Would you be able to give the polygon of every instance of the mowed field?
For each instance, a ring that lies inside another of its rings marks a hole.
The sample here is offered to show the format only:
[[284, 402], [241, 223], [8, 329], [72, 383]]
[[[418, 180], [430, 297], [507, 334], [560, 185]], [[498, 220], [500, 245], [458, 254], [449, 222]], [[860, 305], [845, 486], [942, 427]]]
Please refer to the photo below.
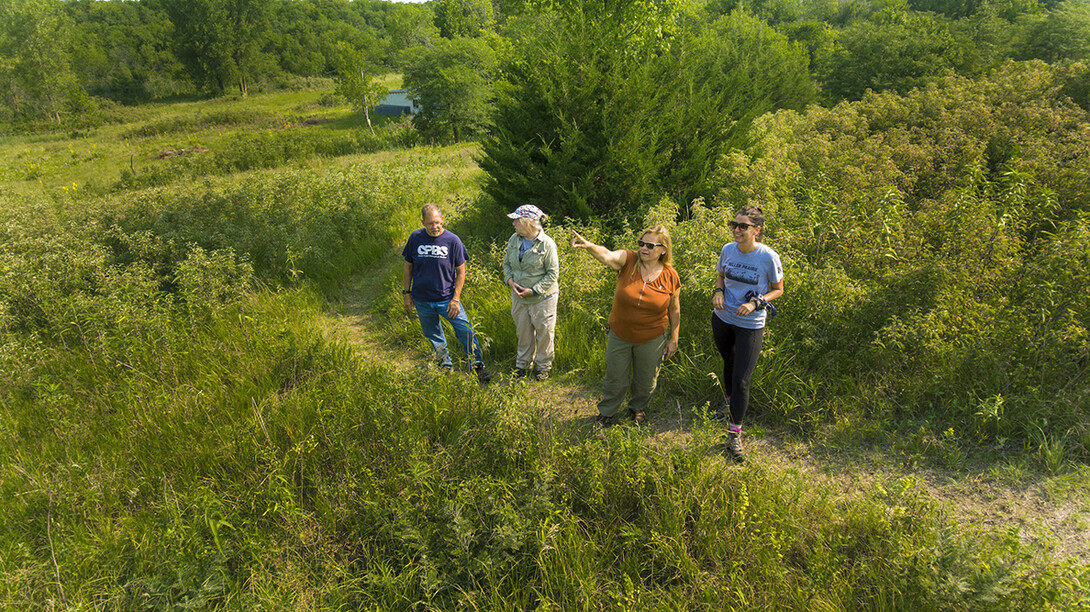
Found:
[[[481, 196], [475, 145], [424, 147], [402, 121], [375, 120], [377, 134], [330, 92], [313, 91], [134, 107], [128, 120], [78, 133], [4, 136], [0, 144], [0, 602], [15, 609], [691, 610], [1080, 609], [1090, 606], [1090, 479], [1078, 427], [1021, 437], [1000, 427], [1004, 396], [981, 397], [978, 429], [873, 406], [863, 397], [833, 403], [787, 344], [791, 313], [775, 324], [759, 369], [754, 421], [747, 431], [749, 461], [740, 467], [723, 459], [721, 426], [708, 419], [718, 372], [703, 301], [725, 211], [660, 202], [645, 219], [675, 222], [686, 284], [682, 352], [665, 367], [648, 425], [591, 426], [612, 283], [610, 274], [565, 244], [570, 229], [620, 247], [633, 239], [588, 222], [555, 219], [546, 229], [561, 246], [562, 278], [557, 370], [547, 383], [510, 380], [515, 340], [499, 266], [510, 226], [501, 207]], [[464, 238], [472, 256], [464, 300], [498, 379], [484, 387], [464, 370], [446, 375], [433, 366], [414, 319], [400, 308], [400, 247], [428, 201], [443, 204], [449, 228]]]

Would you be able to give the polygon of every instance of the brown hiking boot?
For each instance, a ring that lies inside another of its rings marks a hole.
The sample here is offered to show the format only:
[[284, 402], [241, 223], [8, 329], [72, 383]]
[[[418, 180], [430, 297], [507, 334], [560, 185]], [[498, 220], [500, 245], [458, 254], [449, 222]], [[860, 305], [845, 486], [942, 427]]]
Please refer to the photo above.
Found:
[[734, 462], [739, 463], [744, 462], [744, 456], [740, 442], [740, 434], [733, 432], [728, 433], [728, 434], [725, 446], [727, 454]]

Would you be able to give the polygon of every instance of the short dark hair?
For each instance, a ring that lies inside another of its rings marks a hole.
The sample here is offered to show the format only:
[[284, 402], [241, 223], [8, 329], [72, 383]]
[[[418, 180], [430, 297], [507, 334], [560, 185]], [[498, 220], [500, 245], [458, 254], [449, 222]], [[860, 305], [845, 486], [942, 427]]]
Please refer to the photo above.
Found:
[[427, 218], [427, 214], [431, 211], [435, 211], [441, 216], [442, 214], [439, 206], [433, 203], [427, 203], [422, 207], [421, 216], [422, 220]]

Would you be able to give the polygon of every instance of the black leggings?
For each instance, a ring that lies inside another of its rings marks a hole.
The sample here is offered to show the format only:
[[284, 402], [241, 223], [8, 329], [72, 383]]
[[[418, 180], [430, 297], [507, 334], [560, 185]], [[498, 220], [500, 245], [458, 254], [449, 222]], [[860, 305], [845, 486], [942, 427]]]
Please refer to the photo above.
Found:
[[716, 314], [712, 312], [712, 327], [714, 342], [723, 359], [724, 363], [722, 383], [730, 397], [730, 422], [740, 426], [748, 408], [750, 393], [750, 380], [763, 344], [763, 329], [745, 329], [723, 322]]

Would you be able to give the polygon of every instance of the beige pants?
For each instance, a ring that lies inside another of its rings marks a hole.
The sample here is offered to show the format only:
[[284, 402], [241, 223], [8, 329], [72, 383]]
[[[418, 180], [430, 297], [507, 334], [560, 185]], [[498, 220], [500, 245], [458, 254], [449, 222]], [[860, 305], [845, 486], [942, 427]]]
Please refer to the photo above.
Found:
[[511, 313], [516, 327], [518, 343], [516, 358], [516, 368], [528, 369], [531, 363], [535, 364], [537, 369], [548, 371], [554, 358], [554, 338], [558, 297], [555, 293], [537, 303], [528, 304], [516, 299], [512, 300]]

